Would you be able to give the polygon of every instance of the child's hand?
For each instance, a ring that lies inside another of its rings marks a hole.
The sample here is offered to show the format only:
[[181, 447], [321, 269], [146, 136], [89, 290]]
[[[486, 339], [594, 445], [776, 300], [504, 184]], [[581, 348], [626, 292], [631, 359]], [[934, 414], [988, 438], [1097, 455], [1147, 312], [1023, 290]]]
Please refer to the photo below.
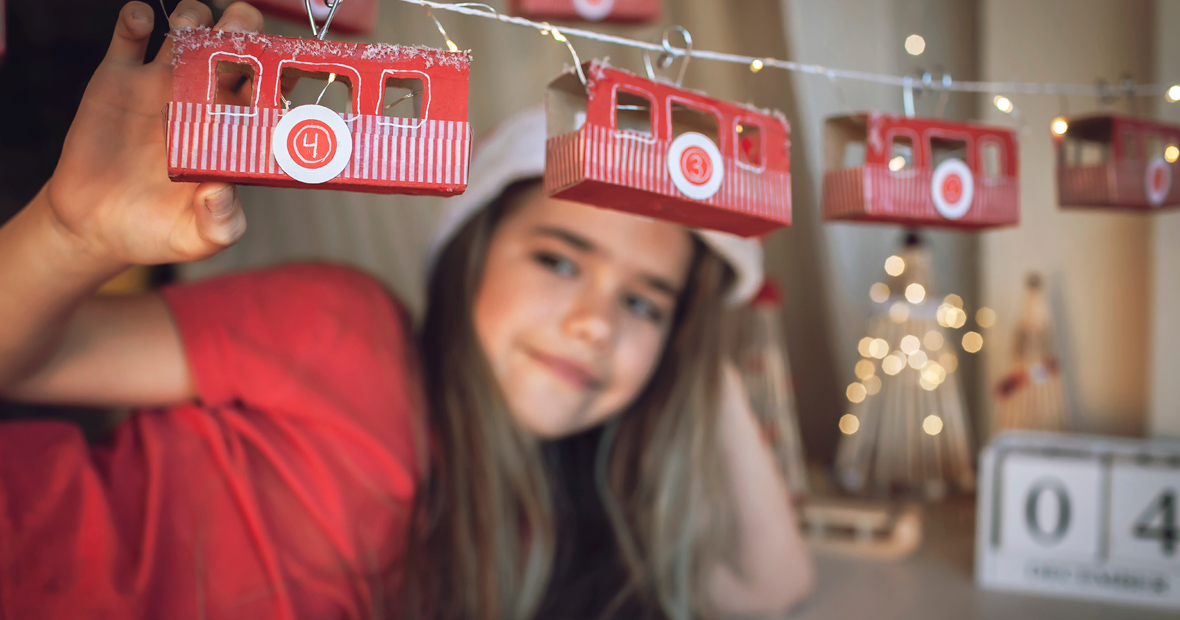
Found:
[[[153, 10], [143, 2], [131, 2], [122, 9], [108, 53], [91, 79], [65, 141], [59, 163], [45, 190], [51, 209], [66, 235], [97, 259], [109, 263], [152, 264], [198, 260], [214, 254], [239, 240], [247, 225], [234, 186], [223, 183], [173, 183], [167, 176], [164, 110], [171, 97], [171, 39], [167, 40], [154, 61], [144, 64], [145, 49], [153, 27]], [[240, 2], [227, 8], [216, 28], [231, 31], [262, 31], [263, 19], [255, 8]], [[182, 0], [171, 17], [172, 27], [208, 26], [213, 22], [210, 9], [196, 0]]]

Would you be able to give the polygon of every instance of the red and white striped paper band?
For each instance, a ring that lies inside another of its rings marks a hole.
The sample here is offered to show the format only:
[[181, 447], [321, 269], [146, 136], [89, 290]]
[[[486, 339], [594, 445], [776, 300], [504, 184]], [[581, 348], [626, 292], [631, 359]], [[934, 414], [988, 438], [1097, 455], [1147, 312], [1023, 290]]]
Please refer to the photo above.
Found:
[[[675, 198], [688, 200], [676, 188], [668, 172], [666, 158], [670, 142], [642, 138], [599, 125], [587, 124], [578, 131], [549, 138], [547, 146], [546, 177], [546, 191], [556, 191], [587, 179], [640, 189]], [[784, 222], [790, 215], [790, 173], [773, 169], [752, 170], [740, 165], [731, 157], [726, 156], [724, 179], [718, 192], [708, 199], [700, 202], [721, 209]]]
[[[469, 161], [470, 128], [467, 122], [421, 120], [410, 126], [400, 119], [370, 115], [342, 116], [353, 131], [353, 155], [348, 165], [338, 178], [400, 186], [407, 185], [466, 186]], [[278, 166], [271, 152], [271, 135], [281, 115], [278, 109], [181, 102], [169, 103], [168, 144], [170, 168], [179, 170], [267, 176], [290, 179]]]
[[[1064, 206], [1085, 205], [1117, 206], [1132, 209], [1155, 209], [1148, 200], [1144, 182], [1148, 164], [1141, 161], [1119, 161], [1087, 165], [1059, 166], [1058, 171], [1059, 202]], [[1180, 183], [1173, 182], [1161, 205], [1180, 205]]]
[[949, 220], [938, 214], [931, 195], [931, 171], [925, 170], [892, 171], [883, 166], [864, 166], [825, 172], [823, 183], [823, 209], [826, 217], [841, 219], [854, 219], [860, 217], [868, 219], [955, 226], [995, 225], [1016, 224], [1019, 220], [1017, 180], [1002, 177], [982, 179], [976, 176], [973, 204], [964, 216], [957, 220]]

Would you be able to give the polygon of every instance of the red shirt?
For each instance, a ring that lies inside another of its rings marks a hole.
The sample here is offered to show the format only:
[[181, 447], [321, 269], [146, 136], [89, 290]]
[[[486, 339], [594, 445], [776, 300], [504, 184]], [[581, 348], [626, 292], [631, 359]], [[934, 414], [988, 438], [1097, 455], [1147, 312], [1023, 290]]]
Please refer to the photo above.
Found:
[[48, 618], [367, 618], [389, 608], [391, 572], [402, 558], [414, 493], [422, 472], [417, 439], [418, 389], [405, 313], [375, 281], [357, 272], [326, 265], [295, 265], [169, 288], [162, 293], [175, 318], [199, 392], [197, 403], [138, 412], [117, 429], [110, 445], [91, 447], [72, 424], [40, 421], [0, 424], [0, 615], [1, 619]]

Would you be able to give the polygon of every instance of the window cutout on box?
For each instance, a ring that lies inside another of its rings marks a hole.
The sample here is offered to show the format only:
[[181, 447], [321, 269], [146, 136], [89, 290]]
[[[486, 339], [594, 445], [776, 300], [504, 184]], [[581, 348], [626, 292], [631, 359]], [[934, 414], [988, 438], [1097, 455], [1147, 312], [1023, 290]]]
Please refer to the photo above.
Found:
[[964, 140], [933, 137], [930, 142], [931, 148], [931, 168], [934, 169], [944, 161], [951, 159], [957, 159], [966, 163], [967, 161], [967, 142]]
[[717, 117], [713, 114], [678, 102], [673, 102], [671, 108], [672, 134], [673, 139], [685, 133], [692, 132], [703, 134], [719, 146], [719, 125]]
[[985, 178], [992, 178], [1001, 176], [1001, 167], [1002, 157], [1000, 145], [998, 143], [989, 141], [982, 144], [980, 148], [982, 164], [982, 173]]
[[291, 108], [318, 103], [337, 112], [353, 113], [353, 86], [349, 77], [341, 73], [316, 72], [290, 67], [284, 67], [280, 75], [280, 81], [284, 89], [290, 88], [290, 92], [286, 95], [286, 99], [291, 102]]
[[254, 87], [256, 74], [253, 66], [249, 63], [240, 63], [221, 61], [216, 64], [216, 83], [214, 103], [218, 105], [235, 105], [248, 106], [253, 104]]
[[1145, 159], [1149, 161], [1153, 159], [1164, 155], [1164, 141], [1160, 135], [1150, 134], [1145, 137]]
[[616, 127], [621, 130], [636, 132], [649, 136], [653, 135], [652, 102], [648, 97], [619, 89], [616, 93], [615, 111]]
[[887, 164], [890, 170], [896, 172], [914, 167], [914, 154], [913, 141], [909, 136], [899, 135], [895, 135], [890, 144], [889, 158]]
[[425, 93], [422, 80], [411, 78], [388, 77], [385, 82], [380, 115], [388, 117], [415, 119], [422, 118], [422, 108]]
[[761, 167], [763, 163], [763, 136], [761, 126], [751, 121], [741, 121], [736, 127], [736, 134], [737, 154], [739, 162], [753, 167]]
[[1108, 143], [1102, 141], [1067, 137], [1064, 142], [1064, 154], [1068, 164], [1074, 166], [1080, 166], [1099, 165], [1107, 162], [1109, 149]]

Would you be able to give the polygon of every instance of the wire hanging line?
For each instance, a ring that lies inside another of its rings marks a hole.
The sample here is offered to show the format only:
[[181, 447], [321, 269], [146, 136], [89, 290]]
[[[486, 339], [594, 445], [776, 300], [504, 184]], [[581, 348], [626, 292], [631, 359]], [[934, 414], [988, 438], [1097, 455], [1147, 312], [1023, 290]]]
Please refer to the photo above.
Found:
[[[559, 31], [564, 36], [598, 41], [681, 57], [690, 56], [694, 59], [704, 59], [747, 66], [754, 73], [767, 66], [799, 73], [899, 87], [916, 86], [912, 77], [833, 68], [818, 65], [765, 57], [757, 57], [695, 49], [678, 48], [659, 43], [646, 42], [562, 25]], [[946, 79], [921, 85], [925, 90], [958, 92], [1082, 96], [1104, 98], [1123, 96], [1151, 97], [1166, 95], [1169, 84], [1124, 84], [1120, 86], [1052, 83], [961, 81]], [[546, 35], [559, 29], [550, 24], [503, 14], [485, 5], [471, 3], [449, 4], [425, 0], [397, 0], [405, 3], [532, 28]]]

